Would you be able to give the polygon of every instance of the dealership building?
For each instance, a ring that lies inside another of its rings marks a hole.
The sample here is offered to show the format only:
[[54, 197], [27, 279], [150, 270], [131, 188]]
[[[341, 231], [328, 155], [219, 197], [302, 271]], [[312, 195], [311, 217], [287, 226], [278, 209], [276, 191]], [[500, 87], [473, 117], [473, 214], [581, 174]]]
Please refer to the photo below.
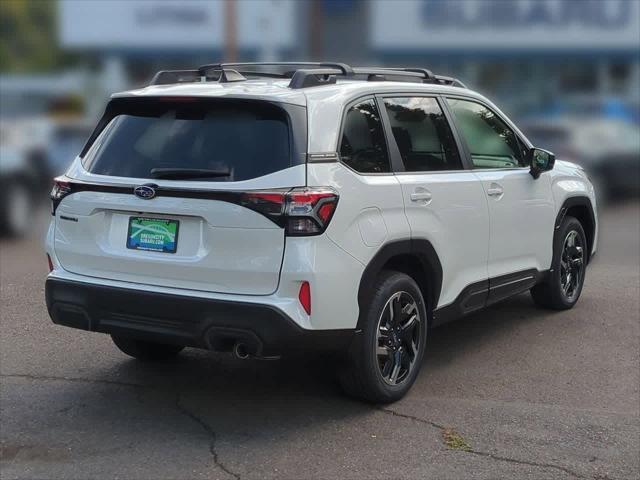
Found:
[[621, 0], [518, 0], [512, 1], [488, 0], [455, 1], [437, 0], [377, 2], [370, 6], [370, 36], [373, 55], [388, 64], [420, 63], [424, 59], [433, 69], [459, 75], [476, 88], [504, 97], [515, 110], [526, 110], [569, 96], [579, 101], [618, 98], [637, 106], [640, 102], [640, 2]]
[[501, 99], [513, 113], [520, 113], [567, 100], [594, 104], [614, 97], [636, 108], [640, 103], [640, 2], [623, 0], [404, 0], [367, 2], [359, 0], [242, 0], [238, 1], [160, 0], [94, 0], [90, 2], [60, 0], [58, 15], [60, 42], [64, 49], [90, 53], [99, 58], [106, 89], [116, 89], [125, 84], [141, 83], [158, 68], [185, 67], [227, 59], [258, 61], [316, 59], [338, 60], [358, 64], [410, 65], [430, 68], [440, 73], [457, 75], [472, 87]]

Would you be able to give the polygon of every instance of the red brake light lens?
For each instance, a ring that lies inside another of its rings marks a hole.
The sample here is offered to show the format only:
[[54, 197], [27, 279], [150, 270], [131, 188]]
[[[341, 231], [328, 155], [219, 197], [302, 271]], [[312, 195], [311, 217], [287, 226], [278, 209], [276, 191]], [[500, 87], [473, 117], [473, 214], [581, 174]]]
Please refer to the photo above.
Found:
[[244, 193], [241, 202], [242, 205], [246, 207], [257, 211], [269, 217], [277, 217], [283, 214], [284, 207], [286, 196], [286, 192], [263, 192], [258, 191], [254, 192], [248, 192]]
[[47, 257], [49, 272], [52, 272], [54, 269], [54, 267], [50, 256], [47, 253], [46, 257]]
[[312, 314], [311, 313], [311, 297], [310, 286], [309, 282], [304, 281], [301, 285], [299, 293], [299, 299], [300, 303], [308, 315]]
[[335, 208], [335, 204], [333, 203], [325, 203], [318, 208], [318, 212], [317, 213], [319, 218], [324, 222], [328, 222], [330, 219], [332, 215]]
[[282, 204], [285, 198], [285, 194], [283, 193], [258, 192], [256, 193], [248, 194], [247, 196], [249, 200]]

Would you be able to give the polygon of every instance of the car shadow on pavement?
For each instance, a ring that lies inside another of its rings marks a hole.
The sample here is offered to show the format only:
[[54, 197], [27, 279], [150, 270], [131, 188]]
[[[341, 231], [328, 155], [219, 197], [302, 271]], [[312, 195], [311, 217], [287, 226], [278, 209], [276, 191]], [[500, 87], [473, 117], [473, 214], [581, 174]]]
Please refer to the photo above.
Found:
[[[67, 471], [61, 465], [59, 473], [51, 464], [51, 451], [70, 451], [59, 461], [70, 462], [87, 458], [87, 468], [92, 468], [91, 459], [103, 455], [109, 461], [106, 476], [131, 475], [116, 459], [136, 457], [161, 464], [171, 458], [167, 479], [183, 468], [207, 471], [213, 465], [226, 475], [233, 476], [259, 465], [284, 466], [285, 459], [290, 478], [330, 477], [325, 456], [341, 456], [343, 462], [375, 453], [373, 463], [386, 461], [393, 455], [409, 455], [401, 445], [420, 445], [433, 453], [442, 448], [441, 432], [426, 423], [413, 423], [387, 407], [367, 405], [345, 397], [336, 382], [334, 372], [341, 362], [322, 356], [301, 356], [272, 361], [238, 360], [229, 355], [188, 349], [173, 362], [143, 363], [119, 355], [100, 372], [81, 378], [49, 378], [55, 388], [45, 389], [36, 384], [19, 383], [4, 398], [6, 439], [20, 439], [19, 443], [7, 443], [2, 457], [18, 469], [27, 454], [29, 465], [42, 465], [43, 471], [33, 469], [33, 473], [64, 478]], [[503, 342], [524, 324], [549, 321], [548, 313], [535, 308], [528, 296], [522, 295], [486, 310], [433, 330], [430, 335], [424, 369], [408, 397], [425, 403], [419, 409], [429, 412], [429, 396], [448, 382], [451, 374], [465, 369], [479, 350]], [[290, 459], [309, 457], [311, 451], [319, 461], [308, 465]], [[37, 424], [47, 424], [49, 428], [44, 434]], [[35, 425], [32, 432], [24, 425]], [[385, 444], [374, 443], [384, 438]]]
[[425, 357], [426, 367], [431, 370], [436, 369], [440, 366], [459, 360], [463, 363], [465, 354], [483, 347], [487, 343], [499, 343], [524, 325], [550, 321], [554, 321], [554, 317], [560, 313], [536, 307], [528, 293], [524, 293], [506, 300], [480, 311], [472, 313], [464, 317], [430, 330], [427, 349]]
[[[256, 424], [285, 425], [290, 429], [303, 428], [314, 422], [338, 422], [374, 411], [375, 407], [349, 399], [342, 392], [336, 379], [335, 370], [341, 368], [341, 359], [330, 356], [317, 355], [288, 357], [277, 360], [239, 360], [228, 354], [219, 354], [187, 348], [176, 360], [159, 363], [143, 363], [124, 357], [122, 361], [111, 366], [105, 377], [140, 386], [147, 396], [177, 397], [179, 401], [202, 406], [203, 411], [214, 412], [219, 424], [224, 424], [231, 429], [241, 423], [248, 427], [259, 428]], [[424, 365], [420, 377], [438, 375], [440, 370], [446, 370], [458, 364], [463, 368], [468, 361], [465, 356], [472, 355], [486, 343], [497, 343], [508, 337], [524, 323], [549, 321], [549, 312], [537, 309], [527, 295], [521, 295], [483, 311], [435, 329], [431, 331]], [[430, 392], [428, 382], [419, 388], [414, 388], [408, 395], [428, 396]]]
[[[250, 396], [253, 403], [264, 400], [271, 395], [284, 399], [288, 396], [317, 396], [327, 400], [344, 398], [336, 380], [335, 369], [340, 369], [340, 359], [332, 356], [316, 354], [287, 357], [277, 360], [237, 359], [228, 354], [219, 354], [187, 348], [176, 360], [158, 363], [143, 363], [123, 357], [123, 362], [111, 367], [109, 374], [136, 383], [150, 384], [155, 388], [174, 392], [187, 390], [191, 392], [212, 393], [225, 396], [228, 400]], [[424, 369], [433, 370], [456, 359], [463, 362], [466, 353], [482, 346], [483, 342], [495, 342], [496, 338], [508, 336], [515, 330], [526, 324], [553, 320], [553, 314], [535, 307], [528, 295], [524, 294], [430, 331]]]

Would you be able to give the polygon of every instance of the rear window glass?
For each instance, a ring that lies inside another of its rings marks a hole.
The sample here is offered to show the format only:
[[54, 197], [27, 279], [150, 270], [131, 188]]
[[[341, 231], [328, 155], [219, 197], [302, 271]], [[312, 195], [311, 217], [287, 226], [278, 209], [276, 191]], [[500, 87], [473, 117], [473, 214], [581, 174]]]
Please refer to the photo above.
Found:
[[343, 133], [340, 150], [340, 155], [343, 162], [358, 172], [367, 173], [382, 173], [390, 171], [389, 162], [382, 124], [374, 101], [369, 99], [351, 107], [345, 116]]
[[146, 103], [134, 102], [128, 106], [121, 105], [85, 155], [84, 167], [92, 173], [110, 176], [210, 181], [242, 181], [266, 175], [292, 166], [288, 116], [282, 109], [264, 102], [205, 102], [187, 99], [181, 102], [163, 101], [154, 101]]

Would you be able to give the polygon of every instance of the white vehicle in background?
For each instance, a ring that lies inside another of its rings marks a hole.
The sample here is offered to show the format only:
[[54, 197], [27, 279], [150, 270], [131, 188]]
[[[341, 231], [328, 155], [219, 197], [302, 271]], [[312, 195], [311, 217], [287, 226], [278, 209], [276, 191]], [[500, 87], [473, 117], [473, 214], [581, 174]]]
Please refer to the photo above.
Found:
[[11, 125], [6, 121], [1, 121], [0, 126], [0, 232], [4, 235], [19, 237], [23, 236], [29, 231], [34, 219], [35, 207], [39, 201], [45, 198], [46, 187], [51, 181], [51, 176], [43, 156], [37, 151], [31, 148], [29, 143], [18, 125], [13, 121]]
[[0, 143], [0, 226], [3, 234], [21, 236], [28, 230], [29, 220], [29, 214], [32, 204], [32, 188], [30, 182], [30, 173], [25, 164], [23, 152], [17, 148]]
[[640, 127], [625, 120], [583, 116], [563, 116], [554, 118], [532, 118], [520, 123], [522, 129], [535, 144], [552, 150], [563, 158], [574, 161], [582, 166], [588, 174], [598, 190], [600, 200], [620, 197], [640, 195]]
[[82, 150], [93, 130], [93, 125], [84, 117], [72, 118], [56, 118], [47, 123], [47, 128], [43, 130], [43, 138], [41, 142], [41, 147], [44, 153], [47, 167], [54, 177], [63, 174], [70, 165], [73, 159], [78, 152]]
[[357, 68], [342, 64], [300, 64], [214, 64], [194, 70], [159, 72], [151, 86], [114, 95], [90, 140], [52, 190], [53, 214], [45, 245], [51, 269], [46, 282], [46, 303], [54, 324], [110, 334], [121, 351], [143, 360], [169, 358], [188, 346], [235, 353], [239, 358], [277, 356], [293, 351], [333, 350], [343, 355], [336, 368], [347, 393], [375, 403], [399, 400], [410, 389], [421, 367], [430, 328], [529, 289], [537, 304], [556, 309], [572, 308], [580, 296], [588, 262], [596, 251], [598, 226], [594, 190], [582, 169], [534, 146], [496, 106], [455, 79], [434, 75], [426, 69]]

